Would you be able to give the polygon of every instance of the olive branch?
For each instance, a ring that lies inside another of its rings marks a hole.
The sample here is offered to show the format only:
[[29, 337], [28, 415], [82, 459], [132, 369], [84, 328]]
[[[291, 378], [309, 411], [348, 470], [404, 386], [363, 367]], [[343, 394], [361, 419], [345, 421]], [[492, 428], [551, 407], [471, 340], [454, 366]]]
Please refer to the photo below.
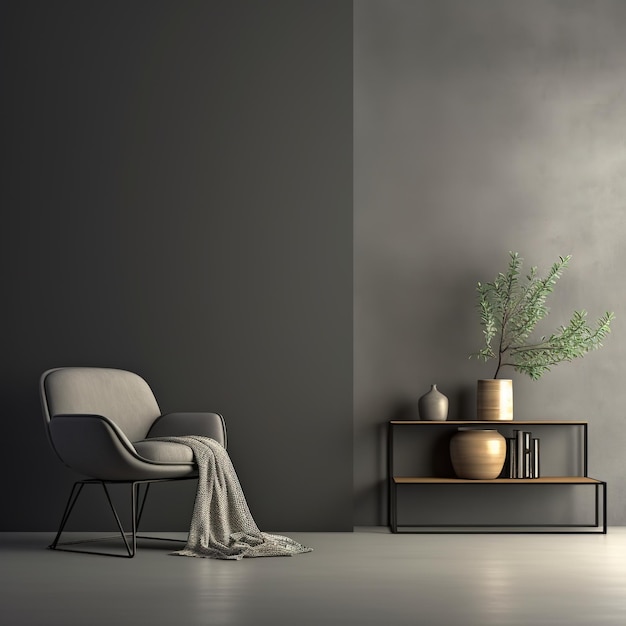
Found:
[[612, 312], [608, 312], [598, 319], [593, 328], [588, 324], [585, 310], [574, 311], [567, 325], [561, 326], [548, 337], [543, 336], [534, 342], [529, 339], [538, 322], [549, 313], [545, 300], [552, 293], [557, 282], [568, 265], [571, 255], [560, 257], [543, 278], [538, 276], [536, 266], [524, 278], [520, 278], [523, 259], [516, 253], [511, 252], [507, 273], [499, 273], [491, 283], [477, 283], [478, 306], [485, 345], [476, 353], [469, 356], [486, 360], [497, 358], [497, 366], [493, 378], [497, 378], [502, 367], [510, 366], [534, 380], [538, 379], [555, 364], [581, 357], [591, 350], [600, 348], [603, 340], [610, 331], [610, 325], [615, 316]]

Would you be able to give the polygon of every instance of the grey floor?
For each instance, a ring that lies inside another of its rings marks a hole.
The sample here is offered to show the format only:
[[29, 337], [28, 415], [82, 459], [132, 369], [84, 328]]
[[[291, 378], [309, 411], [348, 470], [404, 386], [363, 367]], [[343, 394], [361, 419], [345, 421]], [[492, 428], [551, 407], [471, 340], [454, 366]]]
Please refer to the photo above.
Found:
[[7, 626], [36, 625], [80, 626], [119, 625], [186, 625], [283, 626], [331, 625], [526, 626], [530, 624], [575, 626], [626, 625], [626, 527], [611, 527], [607, 535], [522, 535], [510, 534], [478, 535], [391, 535], [383, 528], [362, 528], [353, 533], [284, 533], [314, 548], [314, 552], [294, 557], [254, 559], [232, 562], [170, 556], [177, 544], [142, 542], [134, 560], [55, 552], [44, 549], [52, 534], [26, 533], [0, 533], [0, 623]]

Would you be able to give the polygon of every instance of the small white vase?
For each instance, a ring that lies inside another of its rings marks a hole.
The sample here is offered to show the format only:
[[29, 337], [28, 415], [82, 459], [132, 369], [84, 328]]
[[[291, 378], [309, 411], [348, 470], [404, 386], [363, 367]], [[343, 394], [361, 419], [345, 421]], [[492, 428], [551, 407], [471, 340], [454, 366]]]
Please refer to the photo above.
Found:
[[418, 401], [418, 406], [420, 419], [424, 421], [445, 421], [447, 418], [449, 401], [445, 395], [438, 391], [436, 384], [432, 384], [429, 392], [420, 397]]

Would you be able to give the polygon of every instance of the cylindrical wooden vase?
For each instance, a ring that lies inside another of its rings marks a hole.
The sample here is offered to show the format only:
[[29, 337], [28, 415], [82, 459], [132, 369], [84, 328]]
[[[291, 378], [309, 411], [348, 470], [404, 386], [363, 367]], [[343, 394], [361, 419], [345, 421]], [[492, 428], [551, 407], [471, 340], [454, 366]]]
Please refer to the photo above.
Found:
[[477, 381], [477, 419], [489, 421], [507, 421], [513, 419], [513, 381], [509, 379], [485, 379]]
[[500, 475], [506, 458], [506, 440], [497, 430], [479, 429], [462, 429], [453, 435], [450, 442], [450, 454], [453, 467], [457, 477], [465, 479], [495, 479]]

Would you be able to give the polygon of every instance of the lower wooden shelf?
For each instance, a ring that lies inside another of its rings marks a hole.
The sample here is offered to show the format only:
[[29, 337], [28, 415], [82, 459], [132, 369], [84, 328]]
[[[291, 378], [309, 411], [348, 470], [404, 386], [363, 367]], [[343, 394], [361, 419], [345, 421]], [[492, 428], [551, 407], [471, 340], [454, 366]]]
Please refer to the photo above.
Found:
[[547, 477], [523, 479], [511, 478], [501, 478], [485, 480], [432, 477], [393, 477], [394, 484], [578, 484], [582, 485], [589, 484], [602, 484], [603, 481], [588, 477], [571, 476], [559, 477]]

